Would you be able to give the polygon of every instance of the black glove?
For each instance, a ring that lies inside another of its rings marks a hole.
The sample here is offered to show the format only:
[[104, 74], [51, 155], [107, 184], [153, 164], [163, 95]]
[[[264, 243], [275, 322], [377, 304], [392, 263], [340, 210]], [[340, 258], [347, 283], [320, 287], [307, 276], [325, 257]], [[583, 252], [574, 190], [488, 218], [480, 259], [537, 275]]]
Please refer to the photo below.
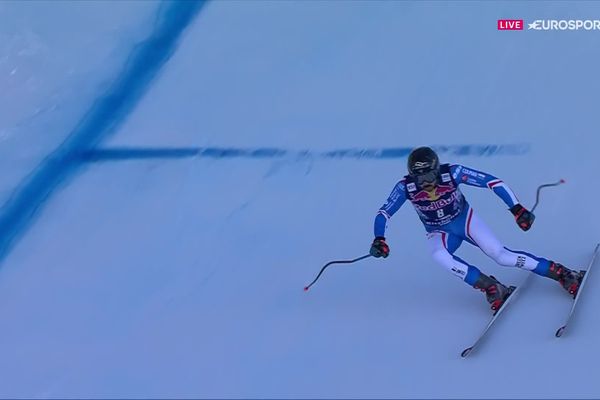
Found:
[[535, 219], [535, 215], [519, 204], [517, 204], [510, 209], [511, 213], [515, 216], [515, 219], [518, 225], [522, 230], [526, 231], [530, 229]]
[[385, 237], [376, 237], [373, 242], [370, 249], [370, 254], [374, 257], [378, 258], [380, 257], [384, 257], [384, 258], [388, 257], [390, 251], [389, 247], [385, 241]]

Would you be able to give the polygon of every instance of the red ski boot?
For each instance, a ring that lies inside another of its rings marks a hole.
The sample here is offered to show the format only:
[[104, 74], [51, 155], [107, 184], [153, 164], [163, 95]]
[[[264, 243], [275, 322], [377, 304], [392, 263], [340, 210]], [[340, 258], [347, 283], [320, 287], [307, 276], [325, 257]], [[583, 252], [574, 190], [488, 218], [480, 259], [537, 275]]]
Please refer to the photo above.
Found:
[[508, 287], [502, 284], [493, 276], [488, 276], [482, 273], [474, 286], [475, 288], [485, 292], [487, 300], [490, 304], [494, 314], [499, 310], [506, 300], [511, 293]]
[[585, 274], [585, 271], [581, 271], [577, 272], [569, 269], [559, 263], [551, 262], [550, 267], [548, 273], [548, 277], [555, 280], [559, 282], [564, 289], [566, 290], [575, 298]]

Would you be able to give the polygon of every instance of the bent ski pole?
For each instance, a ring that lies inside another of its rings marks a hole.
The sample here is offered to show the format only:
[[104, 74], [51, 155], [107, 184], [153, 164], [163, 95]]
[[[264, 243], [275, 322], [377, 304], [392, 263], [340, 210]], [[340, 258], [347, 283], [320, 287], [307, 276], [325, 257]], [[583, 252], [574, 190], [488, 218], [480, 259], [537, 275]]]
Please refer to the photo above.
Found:
[[557, 182], [548, 184], [544, 184], [540, 185], [537, 189], [536, 196], [536, 201], [534, 205], [531, 210], [532, 213], [538, 205], [539, 203], [540, 197], [540, 193], [541, 189], [548, 187], [552, 187], [560, 185], [566, 182], [565, 181], [564, 179], [561, 179]]
[[322, 268], [316, 277], [309, 285], [304, 288], [304, 291], [308, 291], [309, 288], [317, 281], [328, 266], [335, 264], [348, 264], [356, 262], [372, 256], [368, 254], [361, 257], [351, 260], [337, 260], [329, 262], [322, 267]]

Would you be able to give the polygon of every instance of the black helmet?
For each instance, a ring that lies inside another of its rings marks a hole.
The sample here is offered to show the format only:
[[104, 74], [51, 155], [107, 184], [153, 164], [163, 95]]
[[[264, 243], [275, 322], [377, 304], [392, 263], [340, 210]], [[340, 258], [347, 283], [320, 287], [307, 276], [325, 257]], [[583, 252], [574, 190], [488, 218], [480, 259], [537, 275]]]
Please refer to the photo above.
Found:
[[425, 183], [433, 183], [437, 182], [439, 175], [439, 167], [440, 165], [438, 156], [430, 147], [419, 147], [412, 150], [408, 158], [408, 164], [407, 164], [409, 175], [417, 180], [417, 184], [421, 185]]

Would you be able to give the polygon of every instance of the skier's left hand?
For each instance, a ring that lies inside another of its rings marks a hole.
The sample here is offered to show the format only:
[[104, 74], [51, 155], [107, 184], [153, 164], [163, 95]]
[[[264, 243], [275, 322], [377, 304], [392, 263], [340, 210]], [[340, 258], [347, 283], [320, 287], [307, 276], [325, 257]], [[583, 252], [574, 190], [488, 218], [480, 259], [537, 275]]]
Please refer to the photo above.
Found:
[[526, 231], [530, 229], [535, 219], [535, 215], [520, 204], [517, 204], [510, 209], [511, 213], [515, 216], [515, 219], [518, 225], [522, 230]]

